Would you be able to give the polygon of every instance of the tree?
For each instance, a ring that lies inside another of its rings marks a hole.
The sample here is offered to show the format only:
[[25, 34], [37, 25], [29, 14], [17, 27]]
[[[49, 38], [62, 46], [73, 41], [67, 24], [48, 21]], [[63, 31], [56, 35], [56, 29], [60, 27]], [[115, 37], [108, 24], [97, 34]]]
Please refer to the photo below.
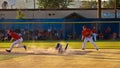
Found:
[[[84, 1], [85, 0], [81, 1], [82, 3], [81, 8], [97, 8], [97, 4], [96, 0], [92, 0]], [[115, 0], [109, 0], [107, 1], [106, 0], [102, 1], [101, 5], [102, 3], [102, 8], [114, 8]], [[117, 7], [120, 7], [120, 0], [116, 0], [116, 3]]]
[[109, 8], [114, 8], [114, 3], [115, 5], [114, 1], [115, 0], [109, 0]]
[[66, 8], [70, 5], [72, 5], [71, 2], [75, 1], [73, 0], [64, 0], [63, 4], [62, 2], [60, 6], [62, 7], [60, 8]]
[[116, 3], [117, 7], [120, 7], [120, 0], [116, 0]]
[[2, 9], [7, 9], [8, 5], [8, 2], [6, 1], [5, 0], [2, 4]]
[[91, 0], [89, 1], [81, 1], [82, 3], [81, 8], [97, 8], [97, 2], [95, 0]]
[[55, 9], [62, 8], [66, 8], [70, 5], [72, 5], [70, 3], [74, 1], [72, 0], [37, 0], [37, 3], [39, 7], [37, 8], [48, 9]]
[[81, 9], [82, 8], [90, 8], [91, 6], [90, 7], [90, 2], [88, 1], [82, 1]]
[[97, 8], [97, 2], [95, 0], [91, 0], [90, 6], [93, 8]]
[[114, 0], [110, 0], [108, 1], [104, 1], [102, 2], [103, 6], [103, 8], [114, 8], [114, 3], [115, 5]]
[[109, 4], [108, 1], [103, 1], [102, 4], [102, 8], [109, 8]]
[[20, 9], [17, 11], [17, 19], [24, 19], [24, 15], [25, 16]]

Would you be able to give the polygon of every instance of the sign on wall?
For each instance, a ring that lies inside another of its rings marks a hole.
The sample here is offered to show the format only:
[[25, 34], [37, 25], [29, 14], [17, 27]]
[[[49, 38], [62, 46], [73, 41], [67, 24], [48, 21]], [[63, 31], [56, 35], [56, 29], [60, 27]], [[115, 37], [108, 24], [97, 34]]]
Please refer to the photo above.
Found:
[[17, 0], [8, 0], [8, 3], [11, 5], [15, 5], [16, 1]]
[[[102, 18], [115, 18], [115, 13], [109, 12], [102, 12]], [[120, 18], [120, 12], [117, 12], [116, 14], [117, 18]]]

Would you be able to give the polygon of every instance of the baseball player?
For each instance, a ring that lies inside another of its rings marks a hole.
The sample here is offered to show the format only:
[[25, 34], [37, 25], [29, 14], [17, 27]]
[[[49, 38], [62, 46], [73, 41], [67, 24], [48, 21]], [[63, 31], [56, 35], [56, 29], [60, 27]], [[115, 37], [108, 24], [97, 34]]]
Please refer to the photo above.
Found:
[[57, 43], [55, 49], [59, 51], [57, 52], [62, 54], [64, 51], [65, 53], [68, 47], [68, 42], [65, 47], [64, 49], [60, 43]]
[[87, 41], [91, 42], [94, 46], [96, 49], [97, 51], [98, 49], [98, 48], [94, 42], [92, 38], [92, 30], [89, 29], [85, 26], [81, 27], [83, 28], [82, 33], [82, 40], [84, 40], [83, 44], [82, 45], [82, 50], [85, 50], [85, 48]]
[[11, 35], [11, 40], [9, 41], [15, 40], [12, 44], [10, 48], [5, 50], [8, 52], [11, 52], [14, 46], [17, 45], [19, 45], [16, 47], [23, 48], [26, 50], [28, 48], [24, 45], [20, 45], [20, 44], [23, 40], [21, 36], [20, 36], [12, 30], [8, 30], [8, 32], [7, 32], [10, 37]]

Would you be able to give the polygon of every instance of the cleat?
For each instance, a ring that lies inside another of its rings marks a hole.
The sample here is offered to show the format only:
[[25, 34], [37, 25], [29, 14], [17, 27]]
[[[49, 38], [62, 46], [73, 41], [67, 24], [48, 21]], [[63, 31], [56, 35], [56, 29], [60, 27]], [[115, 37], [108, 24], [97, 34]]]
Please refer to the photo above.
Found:
[[85, 50], [85, 48], [82, 48], [82, 50]]
[[23, 46], [26, 51], [27, 49], [27, 47], [25, 45]]
[[98, 51], [100, 49], [97, 48], [96, 50]]
[[7, 50], [5, 51], [10, 53], [11, 51], [12, 50]]

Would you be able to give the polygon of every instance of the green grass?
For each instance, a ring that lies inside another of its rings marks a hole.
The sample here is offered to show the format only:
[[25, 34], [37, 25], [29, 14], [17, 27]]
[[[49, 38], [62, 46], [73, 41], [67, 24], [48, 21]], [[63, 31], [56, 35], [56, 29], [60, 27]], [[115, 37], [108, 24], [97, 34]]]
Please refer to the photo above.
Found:
[[[57, 42], [59, 42], [63, 45], [66, 45], [66, 41], [34, 41], [36, 42], [32, 41], [27, 41], [22, 43], [26, 45], [29, 47], [36, 46], [36, 47], [45, 48], [54, 48]], [[99, 48], [104, 49], [120, 49], [120, 42], [118, 41], [98, 41], [96, 42], [95, 42]], [[71, 48], [80, 49], [82, 45], [82, 41], [70, 41], [68, 42], [69, 44], [69, 48]], [[11, 44], [11, 42], [0, 42], [0, 48], [9, 48]], [[90, 42], [89, 41], [86, 45], [86, 49], [87, 48], [89, 49], [94, 48]]]

